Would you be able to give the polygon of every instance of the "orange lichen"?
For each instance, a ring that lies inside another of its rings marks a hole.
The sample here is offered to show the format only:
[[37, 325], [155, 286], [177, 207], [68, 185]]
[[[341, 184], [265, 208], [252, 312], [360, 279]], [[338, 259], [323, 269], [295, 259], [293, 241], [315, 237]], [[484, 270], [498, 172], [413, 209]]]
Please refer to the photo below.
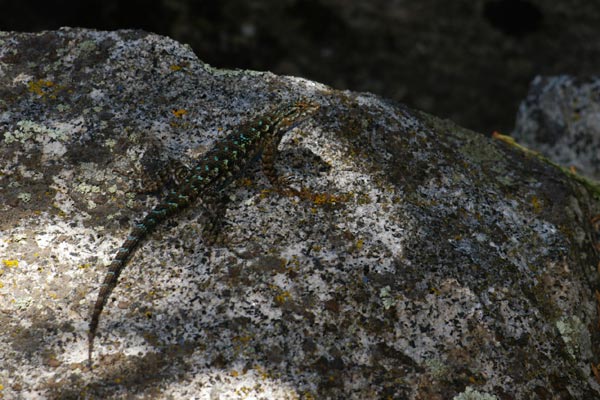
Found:
[[52, 87], [56, 84], [53, 82], [40, 79], [36, 81], [29, 81], [28, 84], [29, 91], [43, 97], [47, 94], [47, 89]]
[[187, 110], [183, 109], [173, 109], [172, 111], [173, 115], [177, 118], [182, 118], [186, 113], [187, 115]]
[[362, 239], [358, 239], [355, 244], [354, 246], [357, 251], [359, 251], [363, 248], [364, 244], [364, 240]]
[[291, 299], [291, 295], [289, 291], [282, 291], [282, 292], [275, 296], [275, 302], [280, 305]]
[[600, 364], [596, 365], [595, 366], [592, 362], [591, 367], [592, 371], [597, 382], [600, 383]]
[[252, 186], [252, 179], [248, 178], [241, 178], [239, 181], [240, 184], [245, 187], [249, 187]]
[[310, 201], [317, 206], [331, 205], [335, 205], [341, 203], [347, 202], [351, 198], [352, 194], [345, 194], [337, 195], [326, 193], [315, 193], [311, 192], [309, 188], [302, 187], [300, 191], [295, 191], [291, 192], [304, 200]]
[[539, 213], [541, 211], [542, 207], [542, 205], [540, 201], [537, 196], [532, 196], [531, 201], [531, 203], [533, 207], [535, 213]]
[[246, 335], [242, 336], [236, 336], [232, 338], [233, 341], [242, 343], [244, 345], [249, 343], [253, 338], [253, 337], [249, 335]]
[[268, 377], [268, 373], [266, 373], [266, 370], [259, 365], [254, 365], [253, 368], [261, 377], [263, 379], [267, 379]]
[[60, 85], [48, 80], [39, 79], [37, 80], [28, 82], [28, 88], [29, 92], [33, 93], [39, 96], [45, 100], [46, 97], [52, 99], [56, 99], [59, 92], [66, 89], [68, 93], [72, 92], [64, 86]]

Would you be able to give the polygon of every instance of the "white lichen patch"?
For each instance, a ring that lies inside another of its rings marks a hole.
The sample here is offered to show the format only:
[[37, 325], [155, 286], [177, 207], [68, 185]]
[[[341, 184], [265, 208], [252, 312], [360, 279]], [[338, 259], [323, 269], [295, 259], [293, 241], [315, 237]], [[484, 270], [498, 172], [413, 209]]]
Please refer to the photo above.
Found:
[[395, 305], [396, 301], [392, 295], [390, 293], [390, 288], [391, 287], [387, 286], [380, 289], [380, 295], [382, 303], [384, 309], [388, 309]]

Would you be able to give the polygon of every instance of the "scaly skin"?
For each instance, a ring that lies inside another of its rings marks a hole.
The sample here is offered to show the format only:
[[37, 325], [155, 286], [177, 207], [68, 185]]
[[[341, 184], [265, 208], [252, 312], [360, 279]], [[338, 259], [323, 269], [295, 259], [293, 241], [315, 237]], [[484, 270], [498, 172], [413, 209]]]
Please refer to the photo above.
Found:
[[307, 101], [297, 101], [278, 108], [273, 112], [259, 118], [239, 129], [219, 142], [200, 159], [183, 180], [181, 186], [170, 191], [165, 199], [136, 224], [110, 264], [99, 292], [90, 320], [88, 338], [88, 359], [91, 368], [93, 345], [101, 313], [111, 293], [117, 284], [119, 276], [134, 252], [158, 224], [189, 206], [199, 198], [207, 199], [224, 188], [227, 184], [247, 171], [249, 165], [263, 155], [263, 171], [272, 183], [277, 182], [274, 166], [278, 146], [284, 134], [303, 122], [318, 110], [319, 104]]

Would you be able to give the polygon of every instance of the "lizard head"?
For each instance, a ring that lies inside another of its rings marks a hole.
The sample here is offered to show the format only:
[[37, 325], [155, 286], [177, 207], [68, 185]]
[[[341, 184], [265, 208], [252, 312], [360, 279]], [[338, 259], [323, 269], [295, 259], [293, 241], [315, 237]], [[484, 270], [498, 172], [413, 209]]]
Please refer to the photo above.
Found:
[[313, 101], [302, 99], [291, 103], [287, 106], [280, 109], [276, 113], [274, 117], [276, 123], [279, 127], [280, 130], [288, 131], [288, 130], [292, 129], [310, 117], [320, 108], [319, 104]]

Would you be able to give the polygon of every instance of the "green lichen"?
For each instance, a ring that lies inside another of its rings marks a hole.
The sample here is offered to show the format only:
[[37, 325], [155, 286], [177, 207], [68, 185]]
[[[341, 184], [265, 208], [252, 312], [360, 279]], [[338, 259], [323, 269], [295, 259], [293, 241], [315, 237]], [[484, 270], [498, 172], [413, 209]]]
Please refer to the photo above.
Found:
[[112, 139], [107, 139], [105, 142], [105, 146], [112, 149], [116, 146], [117, 142], [116, 140]]
[[95, 185], [83, 184], [78, 184], [76, 188], [77, 191], [83, 194], [98, 193], [102, 192], [101, 191], [99, 187]]
[[394, 298], [391, 296], [390, 291], [390, 286], [385, 286], [387, 287], [383, 287], [380, 291], [380, 295], [383, 305], [386, 310], [393, 306], [396, 302]]
[[67, 140], [68, 136], [66, 132], [58, 129], [53, 129], [30, 120], [22, 120], [17, 123], [17, 129], [4, 133], [4, 139], [7, 144], [14, 142], [24, 142], [31, 139], [38, 141], [44, 137], [63, 142]]
[[87, 208], [90, 210], [92, 210], [96, 208], [97, 206], [97, 204], [92, 200], [88, 200], [86, 204]]
[[14, 303], [15, 308], [19, 310], [21, 310], [29, 308], [33, 303], [33, 298], [29, 296], [25, 296], [23, 297], [17, 298]]
[[437, 359], [429, 359], [425, 361], [426, 367], [430, 374], [433, 379], [440, 379], [449, 374], [449, 369], [446, 363], [441, 360]]
[[472, 389], [471, 387], [467, 387], [464, 392], [463, 392], [458, 395], [453, 397], [453, 400], [498, 400], [498, 397], [485, 393], [480, 392]]
[[266, 72], [251, 70], [230, 69], [218, 68], [213, 68], [209, 63], [204, 63], [203, 68], [212, 75], [217, 77], [224, 76], [226, 77], [231, 76], [233, 77], [242, 75], [245, 76], [247, 75], [252, 76], [263, 76]]
[[25, 203], [29, 203], [31, 200], [31, 193], [23, 192], [17, 196], [21, 201]]
[[575, 359], [583, 356], [585, 358], [589, 355], [591, 355], [591, 339], [588, 331], [584, 323], [576, 316], [571, 316], [569, 317], [564, 317], [556, 321], [556, 326], [566, 346], [568, 354]]
[[97, 43], [93, 40], [84, 40], [86, 41], [82, 41], [79, 45], [79, 49], [81, 50], [82, 54], [85, 53], [90, 53], [94, 52], [97, 48]]

